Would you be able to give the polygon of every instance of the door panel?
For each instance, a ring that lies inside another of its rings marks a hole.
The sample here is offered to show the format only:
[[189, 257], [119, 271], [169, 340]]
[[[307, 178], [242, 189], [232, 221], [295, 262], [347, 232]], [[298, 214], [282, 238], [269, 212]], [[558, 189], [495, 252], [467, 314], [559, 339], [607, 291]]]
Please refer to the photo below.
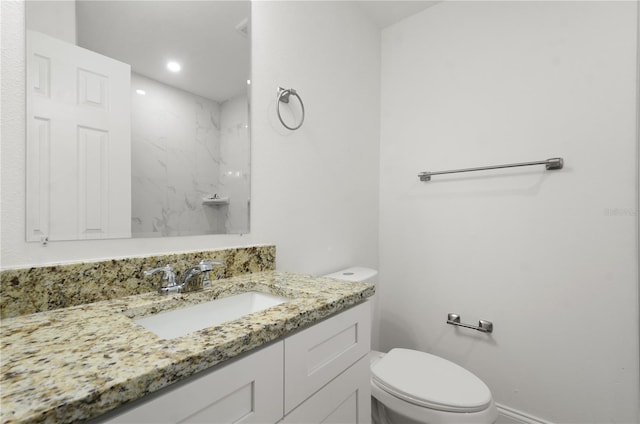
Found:
[[112, 59], [34, 31], [27, 32], [27, 241], [40, 241], [43, 236], [53, 240], [130, 237], [131, 232], [130, 73], [130, 66]]

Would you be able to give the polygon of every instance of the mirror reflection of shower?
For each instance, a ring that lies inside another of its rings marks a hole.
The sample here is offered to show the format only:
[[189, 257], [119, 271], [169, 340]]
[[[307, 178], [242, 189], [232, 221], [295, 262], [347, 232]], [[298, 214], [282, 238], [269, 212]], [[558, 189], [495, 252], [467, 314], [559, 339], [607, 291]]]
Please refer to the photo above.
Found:
[[[129, 135], [114, 137], [113, 129], [83, 124], [81, 112], [69, 119], [82, 128], [90, 128], [84, 139], [98, 139], [105, 151], [116, 144], [122, 150], [110, 172], [85, 181], [74, 179], [75, 172], [61, 172], [51, 175], [51, 181], [43, 182], [39, 169], [27, 169], [27, 177], [34, 189], [27, 192], [27, 210], [31, 204], [33, 228], [28, 229], [27, 240], [37, 241], [45, 234], [51, 241], [92, 238], [146, 237], [245, 233], [249, 232], [250, 158], [249, 99], [250, 53], [250, 2], [228, 2], [166, 1], [160, 2], [59, 0], [26, 2], [28, 34], [39, 34], [65, 44], [73, 55], [93, 54], [97, 64], [101, 57], [130, 67], [129, 76], [118, 82], [118, 102], [125, 102], [119, 110], [130, 110], [116, 127]], [[100, 195], [85, 196], [88, 207], [81, 205], [75, 208], [55, 203], [58, 196], [42, 189], [49, 186], [63, 187], [73, 199], [75, 190], [96, 193], [87, 186], [91, 183], [101, 186]], [[87, 88], [87, 97], [110, 99], [115, 82], [99, 77], [108, 74], [97, 68], [91, 70], [83, 83]], [[93, 149], [88, 163], [104, 162], [99, 149]], [[114, 231], [106, 218], [110, 213], [119, 230]], [[36, 157], [40, 154], [33, 140], [27, 142]], [[27, 117], [28, 122], [45, 122], [34, 115]], [[213, 196], [225, 198], [225, 202], [207, 202]], [[86, 217], [80, 213], [68, 213], [72, 209], [89, 211]], [[34, 96], [30, 94], [27, 99], [29, 116], [29, 106]], [[79, 169], [87, 169], [87, 164], [79, 164]], [[34, 126], [34, 139], [40, 134]], [[53, 170], [62, 167], [51, 164]], [[103, 207], [110, 203], [110, 211]]]
[[[248, 230], [248, 207], [250, 174], [249, 155], [248, 101], [246, 95], [236, 96], [221, 103], [164, 85], [146, 77], [133, 75], [131, 84], [144, 91], [145, 95], [132, 95], [132, 231], [134, 237], [242, 233]], [[211, 199], [215, 198], [225, 198], [224, 202]]]

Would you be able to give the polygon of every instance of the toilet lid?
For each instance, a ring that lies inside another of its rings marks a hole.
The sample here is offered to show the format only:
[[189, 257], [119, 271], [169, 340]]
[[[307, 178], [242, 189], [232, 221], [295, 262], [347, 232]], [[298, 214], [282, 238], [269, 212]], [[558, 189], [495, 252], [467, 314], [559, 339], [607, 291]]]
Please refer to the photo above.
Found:
[[467, 370], [447, 360], [427, 353], [406, 349], [392, 349], [389, 353], [374, 364], [371, 369], [373, 382], [386, 392], [401, 399], [414, 404], [436, 410], [454, 412], [474, 412], [481, 411], [489, 407], [492, 399], [490, 390], [483, 381]]

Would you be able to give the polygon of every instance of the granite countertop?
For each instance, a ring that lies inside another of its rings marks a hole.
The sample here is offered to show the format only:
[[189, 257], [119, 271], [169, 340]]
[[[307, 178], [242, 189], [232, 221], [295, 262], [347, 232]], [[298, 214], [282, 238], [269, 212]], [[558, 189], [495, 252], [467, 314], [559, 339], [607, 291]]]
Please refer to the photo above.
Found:
[[[375, 293], [373, 286], [365, 283], [353, 283], [304, 275], [268, 271], [215, 281], [213, 288], [193, 293], [165, 296], [149, 293], [12, 318], [0, 321], [0, 423], [73, 422], [96, 417], [131, 400], [137, 399], [186, 377], [281, 337], [358, 303]], [[207, 328], [170, 340], [162, 339], [137, 324], [131, 319], [252, 290], [288, 297], [290, 301], [221, 325]]]

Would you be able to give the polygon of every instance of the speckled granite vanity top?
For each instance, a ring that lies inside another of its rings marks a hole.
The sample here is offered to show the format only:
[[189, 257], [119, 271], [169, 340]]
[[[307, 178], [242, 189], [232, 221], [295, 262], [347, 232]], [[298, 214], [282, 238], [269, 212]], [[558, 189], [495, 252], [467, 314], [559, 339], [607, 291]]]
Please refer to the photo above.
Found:
[[[1, 351], [0, 356], [0, 411], [1, 423], [45, 422], [74, 422], [91, 418], [242, 353], [246, 352], [358, 303], [375, 293], [371, 285], [360, 283], [345, 283], [330, 279], [270, 271], [243, 275], [214, 282], [214, 287], [200, 292], [165, 296], [149, 293], [1, 320], [0, 332]], [[252, 290], [288, 297], [291, 301], [219, 326], [211, 327], [171, 340], [163, 340], [130, 319]]]

